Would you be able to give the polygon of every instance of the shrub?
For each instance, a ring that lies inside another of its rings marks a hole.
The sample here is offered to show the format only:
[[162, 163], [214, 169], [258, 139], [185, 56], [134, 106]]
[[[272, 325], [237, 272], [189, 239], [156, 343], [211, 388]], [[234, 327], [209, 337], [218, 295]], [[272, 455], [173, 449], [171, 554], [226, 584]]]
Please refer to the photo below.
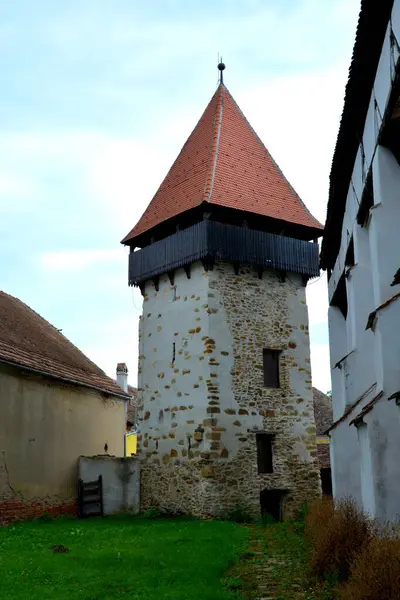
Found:
[[374, 538], [367, 545], [360, 549], [360, 552], [351, 567], [351, 575], [348, 583], [343, 586], [339, 592], [339, 599], [344, 600], [400, 600], [400, 539], [383, 538], [383, 539]]
[[359, 509], [353, 500], [347, 499], [333, 503], [331, 499], [323, 498], [312, 506], [306, 522], [306, 535], [311, 545], [310, 567], [313, 574], [320, 579], [330, 579], [334, 578], [342, 582], [347, 581], [350, 573], [350, 566], [362, 548], [371, 541], [374, 531], [374, 527], [368, 516]]
[[329, 497], [325, 496], [316, 501], [309, 507], [305, 516], [305, 521], [306, 525], [305, 530], [306, 537], [313, 547], [317, 542], [318, 539], [321, 535], [330, 525], [334, 516], [334, 511], [335, 509], [333, 500]]

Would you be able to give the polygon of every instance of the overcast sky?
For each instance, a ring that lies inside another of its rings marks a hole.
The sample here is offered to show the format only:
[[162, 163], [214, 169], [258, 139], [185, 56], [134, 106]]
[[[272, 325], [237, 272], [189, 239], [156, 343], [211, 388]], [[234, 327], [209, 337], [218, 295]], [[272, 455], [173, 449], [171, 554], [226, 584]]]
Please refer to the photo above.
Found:
[[[0, 70], [2, 82], [0, 100], [0, 288], [21, 299], [57, 327], [112, 377], [117, 362], [126, 362], [130, 370], [130, 383], [136, 383], [137, 329], [142, 296], [127, 286], [127, 250], [118, 243], [140, 217], [217, 87], [217, 55], [221, 53], [227, 66], [223, 80], [252, 125], [309, 209], [321, 222], [325, 220], [329, 171], [339, 123], [358, 14], [360, 0], [154, 0], [147, 2], [136, 0], [1, 0], [0, 5]], [[312, 348], [313, 384], [325, 391], [331, 389], [328, 358], [326, 279], [310, 283], [308, 293]]]

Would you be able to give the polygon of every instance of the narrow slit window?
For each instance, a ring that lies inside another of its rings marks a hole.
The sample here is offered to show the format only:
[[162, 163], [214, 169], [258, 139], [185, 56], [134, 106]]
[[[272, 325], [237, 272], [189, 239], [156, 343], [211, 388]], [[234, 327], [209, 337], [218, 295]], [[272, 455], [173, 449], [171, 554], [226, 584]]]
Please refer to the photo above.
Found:
[[172, 363], [176, 362], [175, 361], [176, 353], [176, 343], [174, 342], [173, 341], [172, 357]]
[[365, 182], [364, 189], [361, 199], [359, 203], [359, 207], [357, 215], [357, 223], [363, 227], [367, 224], [369, 215], [370, 213], [370, 209], [374, 204], [373, 184], [372, 167], [368, 174]]
[[263, 349], [263, 362], [264, 382], [264, 386], [268, 388], [279, 388], [280, 386], [279, 360], [280, 356], [280, 350]]
[[346, 267], [351, 267], [355, 265], [354, 243], [354, 242], [353, 238], [352, 238], [350, 243], [346, 254], [345, 263]]
[[331, 302], [331, 306], [336, 306], [340, 311], [345, 319], [347, 319], [348, 309], [347, 291], [345, 277], [342, 275], [337, 286], [336, 290], [334, 294]]
[[256, 434], [257, 451], [258, 473], [273, 473], [273, 434], [261, 433]]

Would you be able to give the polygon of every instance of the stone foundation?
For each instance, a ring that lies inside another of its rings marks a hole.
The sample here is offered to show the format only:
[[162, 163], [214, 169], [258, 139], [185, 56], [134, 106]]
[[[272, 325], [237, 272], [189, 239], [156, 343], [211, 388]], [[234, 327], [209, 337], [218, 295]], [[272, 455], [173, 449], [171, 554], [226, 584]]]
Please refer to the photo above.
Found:
[[[212, 271], [205, 271], [200, 262], [192, 266], [190, 280], [183, 270], [177, 270], [173, 286], [167, 276], [160, 278], [158, 292], [150, 281], [146, 285], [140, 329], [139, 392], [142, 405], [138, 447], [142, 464], [141, 509], [153, 507], [190, 513], [203, 517], [219, 516], [238, 506], [256, 517], [260, 516], [260, 492], [266, 489], [287, 491], [283, 504], [284, 519], [296, 518], [305, 503], [321, 493], [312, 395], [307, 310], [304, 285], [299, 275], [291, 273], [283, 280], [274, 271], [265, 271], [261, 279], [253, 268], [243, 266], [236, 275], [231, 264], [218, 262]], [[263, 348], [280, 350], [280, 388], [265, 388], [263, 382]], [[273, 474], [258, 474], [256, 433], [273, 433]]]
[[[250, 454], [246, 457], [238, 455], [237, 460], [226, 463], [194, 460], [173, 463], [167, 466], [151, 464], [143, 467], [141, 474], [141, 511], [156, 508], [162, 511], [190, 514], [201, 518], [224, 517], [232, 510], [241, 508], [250, 516], [256, 519], [260, 519], [260, 492], [266, 489], [284, 489], [288, 487], [286, 479], [278, 474], [259, 476], [256, 467], [256, 457], [251, 458]], [[311, 471], [300, 464], [298, 473], [290, 482], [291, 492], [284, 498], [282, 507], [285, 520], [295, 520], [299, 518], [303, 507], [314, 497], [319, 494], [319, 471]], [[251, 472], [245, 471], [247, 464]]]

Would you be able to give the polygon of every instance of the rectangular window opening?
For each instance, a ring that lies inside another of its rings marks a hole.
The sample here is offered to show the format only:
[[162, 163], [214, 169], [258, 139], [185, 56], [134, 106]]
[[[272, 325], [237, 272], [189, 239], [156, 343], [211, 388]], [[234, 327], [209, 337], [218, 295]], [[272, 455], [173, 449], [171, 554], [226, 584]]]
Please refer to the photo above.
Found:
[[264, 383], [264, 387], [271, 388], [280, 388], [280, 383], [279, 362], [281, 350], [263, 349], [263, 361]]
[[260, 433], [256, 435], [257, 452], [258, 470], [259, 473], [273, 473], [273, 442], [274, 434]]
[[346, 267], [351, 267], [355, 265], [354, 243], [354, 240], [352, 236], [346, 255], [345, 262]]
[[358, 210], [357, 217], [357, 223], [363, 227], [367, 224], [369, 215], [370, 208], [374, 205], [373, 182], [372, 167], [367, 176]]
[[175, 361], [176, 353], [176, 344], [174, 341], [173, 343], [172, 359], [172, 363], [176, 362]]
[[346, 283], [344, 275], [342, 275], [339, 281], [335, 292], [331, 302], [331, 306], [337, 307], [340, 311], [345, 319], [347, 319], [348, 307], [347, 291], [346, 287]]

